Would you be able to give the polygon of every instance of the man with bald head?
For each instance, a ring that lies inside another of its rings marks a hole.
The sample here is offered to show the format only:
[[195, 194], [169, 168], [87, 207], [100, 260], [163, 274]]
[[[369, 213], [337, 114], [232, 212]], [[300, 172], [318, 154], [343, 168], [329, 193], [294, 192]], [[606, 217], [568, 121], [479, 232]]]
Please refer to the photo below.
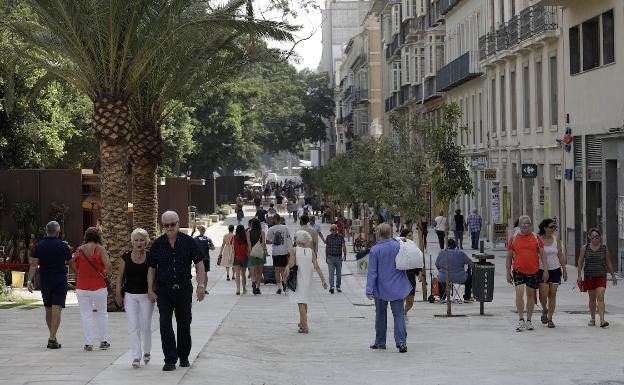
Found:
[[376, 334], [375, 343], [369, 347], [373, 349], [386, 349], [387, 313], [387, 307], [389, 302], [394, 318], [394, 335], [396, 346], [402, 354], [407, 351], [406, 339], [407, 335], [405, 322], [404, 301], [412, 288], [405, 271], [396, 270], [396, 257], [399, 251], [399, 242], [391, 238], [393, 231], [392, 227], [386, 223], [382, 223], [379, 227], [380, 240], [372, 247], [369, 256], [366, 292], [368, 299], [375, 299], [376, 313], [375, 328]]
[[[179, 358], [181, 368], [191, 366], [188, 359], [191, 349], [191, 334], [190, 327], [192, 316], [191, 312], [193, 289], [191, 271], [191, 264], [195, 263], [197, 286], [196, 294], [199, 302], [203, 300], [205, 293], [205, 271], [203, 261], [203, 256], [193, 238], [179, 231], [179, 215], [171, 210], [162, 214], [161, 223], [165, 233], [155, 240], [150, 250], [148, 260], [148, 297], [153, 301], [157, 301], [160, 315], [160, 330], [162, 346], [165, 359], [164, 371], [171, 371], [176, 369], [176, 364]], [[177, 346], [172, 324], [172, 317], [175, 312], [177, 331]]]

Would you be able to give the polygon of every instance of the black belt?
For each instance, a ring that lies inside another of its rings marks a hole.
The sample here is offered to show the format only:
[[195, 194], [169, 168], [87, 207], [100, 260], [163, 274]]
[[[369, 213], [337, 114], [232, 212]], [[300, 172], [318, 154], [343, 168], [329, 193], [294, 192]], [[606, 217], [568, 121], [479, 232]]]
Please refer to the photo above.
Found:
[[157, 285], [160, 286], [165, 287], [175, 291], [178, 290], [184, 289], [190, 287], [192, 287], [192, 283], [190, 281], [187, 283], [164, 283]]

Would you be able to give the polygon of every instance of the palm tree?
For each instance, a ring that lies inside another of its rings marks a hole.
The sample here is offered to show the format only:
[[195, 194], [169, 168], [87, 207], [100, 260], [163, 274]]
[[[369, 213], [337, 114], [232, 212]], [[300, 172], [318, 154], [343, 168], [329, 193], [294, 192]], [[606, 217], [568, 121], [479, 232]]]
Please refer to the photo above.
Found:
[[[208, 6], [208, 2], [201, 0], [26, 0], [34, 12], [36, 20], [16, 20], [13, 24], [30, 46], [29, 57], [52, 73], [70, 83], [90, 97], [94, 104], [92, 124], [100, 145], [102, 218], [104, 241], [112, 257], [114, 267], [128, 244], [127, 204], [128, 200], [127, 175], [129, 156], [129, 142], [132, 136], [133, 121], [130, 109], [130, 100], [158, 68], [158, 63], [170, 54], [167, 50], [179, 36], [189, 36], [195, 31], [205, 30], [209, 25], [212, 29], [237, 27], [242, 31], [252, 32], [254, 24], [234, 12], [227, 18]], [[192, 53], [175, 51], [182, 63]], [[238, 1], [225, 7], [231, 10], [240, 7], [244, 2]], [[184, 79], [176, 79], [182, 89]], [[286, 39], [289, 33], [283, 30], [282, 35]]]

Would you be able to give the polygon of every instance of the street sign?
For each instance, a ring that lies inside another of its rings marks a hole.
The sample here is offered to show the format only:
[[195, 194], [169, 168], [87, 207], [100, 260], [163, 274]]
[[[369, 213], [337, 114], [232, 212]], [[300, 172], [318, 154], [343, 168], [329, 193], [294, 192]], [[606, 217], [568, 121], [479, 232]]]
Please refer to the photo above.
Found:
[[522, 164], [522, 178], [536, 178], [537, 176], [537, 165], [535, 164]]
[[484, 177], [485, 181], [498, 181], [498, 169], [496, 168], [487, 168], [485, 169], [484, 170]]
[[493, 224], [493, 243], [500, 244], [505, 244], [507, 241], [507, 225], [505, 224], [495, 224], [497, 223]]

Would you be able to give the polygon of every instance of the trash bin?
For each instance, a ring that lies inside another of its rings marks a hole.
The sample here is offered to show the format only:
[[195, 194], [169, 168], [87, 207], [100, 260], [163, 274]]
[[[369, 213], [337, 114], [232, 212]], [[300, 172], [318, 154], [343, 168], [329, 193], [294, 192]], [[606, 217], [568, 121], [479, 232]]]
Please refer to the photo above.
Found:
[[24, 282], [25, 272], [15, 271], [11, 271], [12, 284], [10, 285], [14, 288], [23, 288], [24, 284]]
[[487, 262], [475, 263], [472, 274], [473, 283], [472, 281], [472, 288], [474, 297], [477, 302], [492, 302], [493, 298], [494, 284], [494, 276], [495, 268], [494, 264]]

